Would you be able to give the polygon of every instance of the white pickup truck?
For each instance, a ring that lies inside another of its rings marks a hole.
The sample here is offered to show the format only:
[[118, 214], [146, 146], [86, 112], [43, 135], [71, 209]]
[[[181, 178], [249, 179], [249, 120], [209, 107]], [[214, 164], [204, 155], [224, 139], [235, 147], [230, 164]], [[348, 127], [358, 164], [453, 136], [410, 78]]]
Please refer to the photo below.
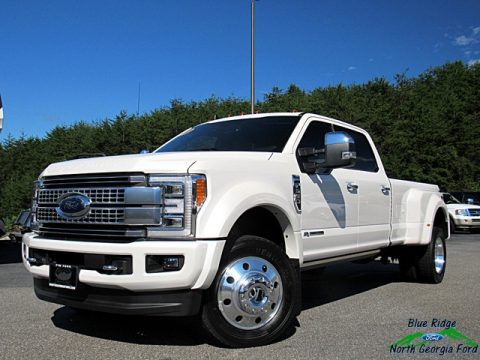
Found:
[[445, 272], [446, 260], [445, 240], [449, 237], [448, 212], [436, 185], [388, 179], [374, 144], [367, 131], [337, 120], [309, 113], [271, 113], [226, 118], [201, 124], [185, 131], [150, 154], [93, 158], [62, 162], [48, 166], [36, 181], [32, 210], [32, 232], [23, 236], [23, 262], [34, 278], [35, 293], [40, 299], [81, 309], [127, 314], [178, 316], [200, 314], [205, 331], [227, 346], [242, 347], [261, 345], [274, 341], [292, 326], [301, 308], [301, 271], [341, 261], [379, 258], [399, 260], [401, 272], [414, 281], [441, 283]]

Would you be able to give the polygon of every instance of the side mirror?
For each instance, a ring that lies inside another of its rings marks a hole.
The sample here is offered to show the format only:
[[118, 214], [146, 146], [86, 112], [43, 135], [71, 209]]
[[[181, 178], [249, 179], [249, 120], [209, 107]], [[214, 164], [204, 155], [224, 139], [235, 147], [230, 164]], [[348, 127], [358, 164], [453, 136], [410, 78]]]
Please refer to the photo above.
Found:
[[354, 139], [350, 135], [344, 132], [329, 132], [325, 134], [325, 148], [300, 148], [296, 151], [299, 157], [304, 158], [303, 163], [303, 169], [306, 173], [311, 174], [318, 172], [319, 169], [329, 169], [352, 166], [355, 162], [356, 156]]
[[341, 132], [330, 132], [326, 133], [325, 138], [325, 162], [321, 167], [327, 168], [331, 168], [346, 167], [354, 165], [356, 157], [355, 143], [352, 137], [348, 134], [344, 132], [340, 131]]
[[142, 154], [147, 154], [151, 152], [147, 149], [141, 149], [139, 153]]

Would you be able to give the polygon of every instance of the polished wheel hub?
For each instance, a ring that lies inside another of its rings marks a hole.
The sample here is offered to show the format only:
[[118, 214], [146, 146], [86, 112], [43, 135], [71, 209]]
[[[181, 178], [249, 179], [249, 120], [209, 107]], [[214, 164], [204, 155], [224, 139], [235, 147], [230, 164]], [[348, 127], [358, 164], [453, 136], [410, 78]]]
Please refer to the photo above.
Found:
[[443, 243], [441, 239], [440, 238], [436, 238], [434, 246], [434, 255], [435, 271], [439, 274], [443, 271], [445, 264], [445, 253]]
[[227, 266], [221, 278], [217, 294], [218, 305], [224, 318], [231, 324], [239, 329], [248, 330], [258, 329], [273, 319], [280, 309], [283, 299], [283, 288], [281, 279], [277, 270], [270, 262], [258, 257], [247, 257], [236, 260]]

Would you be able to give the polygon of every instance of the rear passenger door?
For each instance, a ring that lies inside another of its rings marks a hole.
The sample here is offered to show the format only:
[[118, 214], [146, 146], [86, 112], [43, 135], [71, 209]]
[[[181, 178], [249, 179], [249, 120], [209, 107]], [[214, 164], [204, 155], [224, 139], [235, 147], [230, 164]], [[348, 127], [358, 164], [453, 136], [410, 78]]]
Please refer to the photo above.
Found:
[[374, 148], [373, 143], [367, 135], [361, 132], [339, 126], [335, 126], [335, 131], [344, 131], [351, 135], [354, 140], [357, 157], [355, 165], [347, 170], [355, 173], [356, 183], [358, 187], [358, 208], [359, 212], [358, 223], [358, 251], [363, 251], [388, 246], [390, 240], [391, 224], [391, 192], [389, 180], [379, 161]]

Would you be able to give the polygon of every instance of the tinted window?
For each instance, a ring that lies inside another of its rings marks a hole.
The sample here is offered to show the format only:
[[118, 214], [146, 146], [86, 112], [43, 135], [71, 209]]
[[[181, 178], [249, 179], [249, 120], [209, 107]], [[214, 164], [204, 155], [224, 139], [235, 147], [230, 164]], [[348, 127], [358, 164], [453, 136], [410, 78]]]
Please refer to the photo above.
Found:
[[[325, 145], [325, 134], [332, 131], [332, 125], [327, 123], [316, 121], [312, 121], [308, 126], [297, 148], [310, 148], [323, 149]], [[297, 160], [302, 171], [304, 171], [303, 160], [297, 155]], [[324, 154], [317, 154], [310, 157], [310, 159], [314, 158], [318, 158], [320, 160], [324, 159]]]
[[21, 211], [21, 212], [17, 219], [15, 223], [20, 225], [25, 226], [29, 220], [30, 212], [29, 210], [24, 210], [26, 211]]
[[309, 125], [302, 138], [298, 147], [299, 148], [307, 147], [320, 148], [324, 148], [325, 144], [325, 134], [332, 131], [332, 125], [324, 122], [313, 121]]
[[453, 195], [461, 201], [461, 203], [468, 204], [480, 205], [480, 193], [472, 192], [452, 192], [451, 194]]
[[348, 168], [359, 170], [373, 172], [378, 172], [378, 166], [372, 149], [366, 137], [362, 134], [358, 132], [338, 126], [334, 126], [336, 131], [343, 131], [351, 135], [354, 140], [355, 144], [356, 154], [356, 158], [355, 165]]
[[268, 152], [281, 152], [300, 118], [299, 116], [270, 116], [268, 117], [216, 122], [202, 124], [194, 127], [184, 134], [176, 137], [170, 142], [160, 147], [156, 152], [200, 151], [245, 151]]
[[[331, 124], [322, 122], [315, 121], [310, 123], [306, 131], [303, 136], [298, 148], [306, 147], [322, 149], [325, 145], [324, 141], [325, 139], [325, 133], [333, 131], [343, 131], [351, 135], [354, 140], [357, 157], [356, 160], [355, 165], [347, 168], [352, 169], [374, 172], [378, 171], [378, 167], [371, 147], [367, 139], [363, 134], [338, 126], [333, 126], [333, 130]], [[319, 154], [316, 156], [320, 159], [324, 158], [324, 154]], [[301, 162], [297, 155], [300, 165], [303, 171]]]
[[442, 196], [443, 199], [446, 204], [460, 204], [460, 202], [457, 198], [450, 194], [446, 193], [442, 194]]

